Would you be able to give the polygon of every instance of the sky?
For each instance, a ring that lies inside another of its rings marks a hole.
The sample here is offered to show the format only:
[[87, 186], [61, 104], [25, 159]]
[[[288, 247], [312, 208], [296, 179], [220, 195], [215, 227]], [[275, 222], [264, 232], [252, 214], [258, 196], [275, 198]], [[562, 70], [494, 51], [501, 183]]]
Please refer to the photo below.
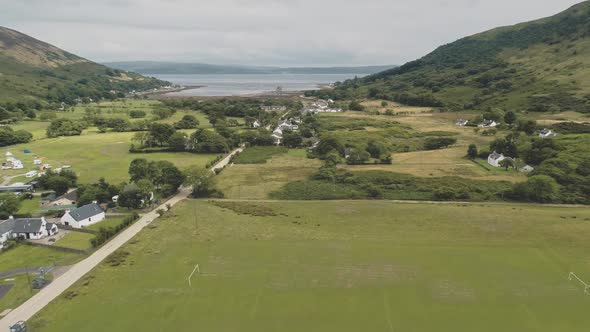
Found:
[[386, 65], [399, 64], [421, 57], [439, 46], [469, 35], [499, 26], [509, 25], [552, 15], [564, 10], [582, 0], [281, 0], [77, 0], [0, 0], [0, 25], [17, 30], [81, 56], [98, 62], [139, 60], [251, 65], [296, 66]]

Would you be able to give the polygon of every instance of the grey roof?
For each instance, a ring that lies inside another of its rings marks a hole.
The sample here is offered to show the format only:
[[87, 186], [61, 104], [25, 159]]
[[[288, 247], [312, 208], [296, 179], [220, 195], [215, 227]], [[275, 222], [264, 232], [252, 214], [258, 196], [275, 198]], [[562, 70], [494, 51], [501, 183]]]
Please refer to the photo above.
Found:
[[104, 212], [96, 203], [91, 203], [70, 211], [69, 213], [76, 221], [80, 221], [86, 219]]
[[13, 232], [16, 233], [36, 233], [40, 231], [42, 226], [43, 220], [39, 218], [20, 218], [18, 219], [14, 219], [14, 223]]
[[503, 157], [503, 155], [498, 153], [495, 151], [489, 155], [489, 159], [490, 158], [494, 160], [496, 160], [500, 158], [501, 157]]
[[48, 231], [52, 229], [56, 224], [52, 223], [46, 223], [46, 230], [48, 230]]
[[13, 230], [15, 222], [15, 220], [13, 219], [8, 219], [4, 221], [1, 221], [0, 224], [0, 235], [4, 234]]
[[71, 201], [77, 201], [78, 199], [78, 194], [77, 190], [73, 190], [69, 192], [56, 198], [54, 200], [67, 199]]

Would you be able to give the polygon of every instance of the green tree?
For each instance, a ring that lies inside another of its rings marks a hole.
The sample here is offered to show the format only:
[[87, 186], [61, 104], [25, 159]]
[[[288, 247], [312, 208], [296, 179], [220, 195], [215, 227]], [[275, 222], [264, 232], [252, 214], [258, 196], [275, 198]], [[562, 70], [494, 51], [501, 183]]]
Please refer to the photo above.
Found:
[[544, 203], [555, 201], [559, 192], [560, 186], [553, 178], [545, 175], [536, 175], [530, 177], [527, 182], [517, 184], [514, 189], [514, 197], [523, 200], [527, 200]]
[[366, 150], [370, 155], [373, 158], [378, 158], [376, 159], [382, 158], [382, 156], [390, 155], [389, 154], [389, 150], [386, 144], [381, 141], [375, 140], [370, 140], [367, 145], [367, 149]]
[[510, 158], [508, 158], [501, 160], [499, 163], [500, 166], [505, 168], [506, 172], [508, 169], [509, 168], [514, 167], [514, 160]]
[[469, 159], [473, 160], [477, 158], [478, 154], [478, 150], [476, 145], [474, 144], [470, 144], [467, 151], [467, 155]]
[[184, 115], [183, 118], [174, 125], [177, 129], [194, 129], [198, 127], [200, 123], [199, 122], [194, 115]]
[[517, 119], [516, 113], [512, 111], [509, 111], [505, 113], [504, 118], [504, 122], [508, 124], [513, 124]]
[[288, 130], [283, 132], [283, 136], [282, 145], [286, 146], [290, 148], [295, 148], [301, 146], [303, 139], [300, 133], [298, 132], [292, 131], [288, 131]]
[[124, 207], [131, 209], [137, 209], [141, 208], [146, 197], [139, 189], [134, 189], [123, 192], [119, 194], [118, 202], [117, 202], [119, 206]]
[[21, 201], [16, 195], [12, 194], [0, 194], [0, 219], [6, 219], [10, 216], [15, 214], [20, 209]]
[[161, 146], [167, 145], [170, 138], [176, 131], [176, 130], [171, 124], [151, 123], [149, 130], [150, 140], [154, 145]]
[[182, 132], [177, 132], [170, 136], [170, 137], [168, 141], [169, 148], [173, 151], [175, 151], [180, 152], [185, 150], [186, 149], [187, 141], [188, 139], [186, 134]]
[[192, 196], [196, 198], [199, 197], [207, 197], [216, 191], [215, 186], [216, 182], [213, 174], [210, 170], [198, 168], [193, 168], [185, 173], [185, 180], [184, 185], [192, 187]]

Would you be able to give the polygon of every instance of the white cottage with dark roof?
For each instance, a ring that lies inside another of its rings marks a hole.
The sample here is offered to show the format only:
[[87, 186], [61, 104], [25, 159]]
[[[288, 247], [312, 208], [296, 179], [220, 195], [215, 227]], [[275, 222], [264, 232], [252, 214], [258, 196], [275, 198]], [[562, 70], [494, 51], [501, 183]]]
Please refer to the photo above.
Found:
[[61, 221], [62, 225], [70, 226], [74, 228], [84, 228], [102, 221], [105, 219], [105, 212], [95, 203], [91, 203], [75, 209], [69, 210], [62, 216]]
[[35, 240], [41, 239], [47, 236], [50, 236], [58, 233], [58, 228], [56, 224], [46, 222], [45, 217], [40, 218], [21, 218], [15, 219], [11, 218], [2, 222], [0, 225], [0, 232], [4, 233], [0, 235], [5, 243], [5, 241], [11, 238], [21, 238]]

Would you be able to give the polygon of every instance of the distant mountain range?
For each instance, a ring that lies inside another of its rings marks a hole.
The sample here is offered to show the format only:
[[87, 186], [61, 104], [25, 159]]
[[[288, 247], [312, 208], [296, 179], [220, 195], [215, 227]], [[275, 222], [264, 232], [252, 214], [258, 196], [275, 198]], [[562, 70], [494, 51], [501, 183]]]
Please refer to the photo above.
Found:
[[590, 113], [590, 1], [585, 1], [554, 16], [511, 26], [498, 28], [468, 37], [440, 47], [424, 57], [396, 68], [360, 79], [345, 82], [332, 92], [322, 91], [317, 93], [331, 93], [333, 97], [348, 98], [384, 98], [411, 105], [445, 107], [456, 110], [467, 109], [485, 110], [492, 107], [514, 110], [555, 112], [571, 110]]
[[0, 104], [8, 102], [38, 101], [61, 102], [74, 102], [76, 98], [86, 97], [97, 99], [111, 97], [119, 93], [124, 93], [133, 90], [144, 90], [162, 86], [168, 83], [133, 73], [128, 73], [101, 65], [67, 52], [49, 44], [9, 28], [0, 27]]
[[108, 62], [103, 64], [107, 66], [123, 70], [130, 71], [142, 74], [163, 75], [188, 74], [372, 74], [397, 67], [394, 65], [372, 66], [344, 67], [268, 67], [252, 66], [230, 65], [217, 65], [197, 63], [153, 62], [155, 61], [130, 61], [126, 62]]

